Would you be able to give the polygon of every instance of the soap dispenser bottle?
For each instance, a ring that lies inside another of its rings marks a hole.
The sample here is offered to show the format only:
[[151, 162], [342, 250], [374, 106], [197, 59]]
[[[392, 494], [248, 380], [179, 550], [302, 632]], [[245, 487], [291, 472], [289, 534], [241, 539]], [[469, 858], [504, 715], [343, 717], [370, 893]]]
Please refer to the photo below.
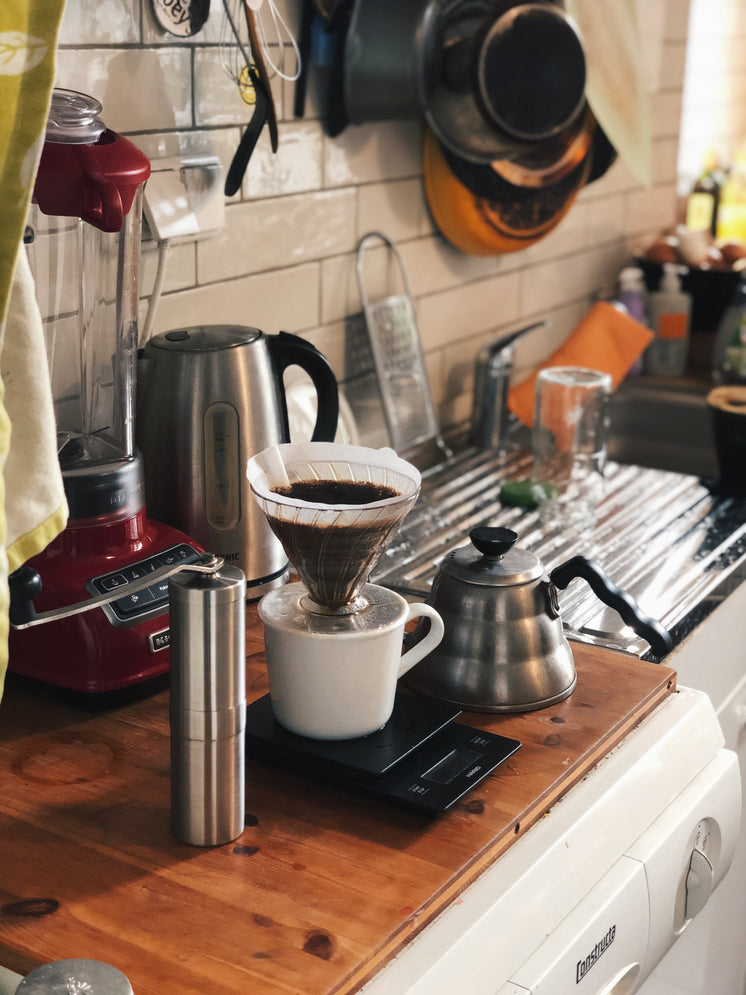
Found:
[[746, 280], [743, 275], [739, 280], [735, 293], [719, 324], [713, 351], [713, 379], [719, 384], [746, 384]]
[[679, 269], [675, 263], [665, 263], [663, 276], [658, 290], [648, 296], [648, 314], [651, 327], [655, 334], [655, 338], [644, 354], [645, 373], [659, 377], [681, 376], [685, 371], [687, 359], [691, 313], [691, 295], [682, 290]]

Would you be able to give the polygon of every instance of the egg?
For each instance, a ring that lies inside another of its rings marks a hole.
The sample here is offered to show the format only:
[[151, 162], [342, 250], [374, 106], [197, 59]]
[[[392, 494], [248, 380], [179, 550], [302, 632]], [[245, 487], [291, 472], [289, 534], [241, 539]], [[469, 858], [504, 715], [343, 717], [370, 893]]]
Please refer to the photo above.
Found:
[[680, 261], [677, 246], [678, 240], [673, 236], [668, 236], [655, 241], [645, 250], [643, 258], [652, 262], [661, 263], [671, 262], [676, 263]]
[[741, 243], [735, 242], [728, 242], [720, 245], [720, 250], [723, 260], [727, 265], [731, 266], [735, 263], [746, 258], [746, 246]]

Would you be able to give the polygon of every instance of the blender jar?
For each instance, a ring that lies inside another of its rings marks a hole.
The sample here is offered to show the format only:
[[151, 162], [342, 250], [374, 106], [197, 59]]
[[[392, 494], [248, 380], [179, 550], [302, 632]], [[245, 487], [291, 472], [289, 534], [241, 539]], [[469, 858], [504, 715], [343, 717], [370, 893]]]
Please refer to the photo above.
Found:
[[134, 452], [134, 380], [137, 344], [137, 285], [141, 230], [141, 203], [143, 186], [150, 173], [150, 162], [132, 143], [106, 128], [99, 116], [101, 105], [94, 97], [55, 88], [25, 238], [44, 326], [58, 436], [58, 453], [72, 518], [128, 509], [142, 497], [141, 475]]

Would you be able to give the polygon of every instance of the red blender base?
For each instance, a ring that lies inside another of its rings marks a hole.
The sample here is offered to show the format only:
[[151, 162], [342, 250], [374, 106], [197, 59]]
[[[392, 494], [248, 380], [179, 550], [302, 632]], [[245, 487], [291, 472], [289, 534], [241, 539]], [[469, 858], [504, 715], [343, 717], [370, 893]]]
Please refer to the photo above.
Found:
[[[165, 674], [170, 665], [167, 581], [103, 607], [22, 630], [10, 629], [8, 670], [55, 686], [90, 695], [120, 690]], [[37, 613], [65, 607], [105, 591], [110, 591], [169, 563], [188, 562], [202, 552], [202, 547], [176, 528], [146, 518], [143, 509], [130, 518], [113, 522], [107, 519], [72, 520], [66, 529], [39, 555], [28, 562], [41, 576], [42, 589], [32, 602]]]

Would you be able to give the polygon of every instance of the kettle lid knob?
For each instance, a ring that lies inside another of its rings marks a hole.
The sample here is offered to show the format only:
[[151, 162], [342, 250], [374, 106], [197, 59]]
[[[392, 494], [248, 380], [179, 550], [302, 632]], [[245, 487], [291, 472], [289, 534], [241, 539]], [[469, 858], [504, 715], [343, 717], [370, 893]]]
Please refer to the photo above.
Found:
[[518, 534], [511, 529], [504, 527], [479, 526], [472, 529], [469, 534], [471, 540], [476, 549], [486, 557], [499, 558], [509, 552], [518, 540]]

